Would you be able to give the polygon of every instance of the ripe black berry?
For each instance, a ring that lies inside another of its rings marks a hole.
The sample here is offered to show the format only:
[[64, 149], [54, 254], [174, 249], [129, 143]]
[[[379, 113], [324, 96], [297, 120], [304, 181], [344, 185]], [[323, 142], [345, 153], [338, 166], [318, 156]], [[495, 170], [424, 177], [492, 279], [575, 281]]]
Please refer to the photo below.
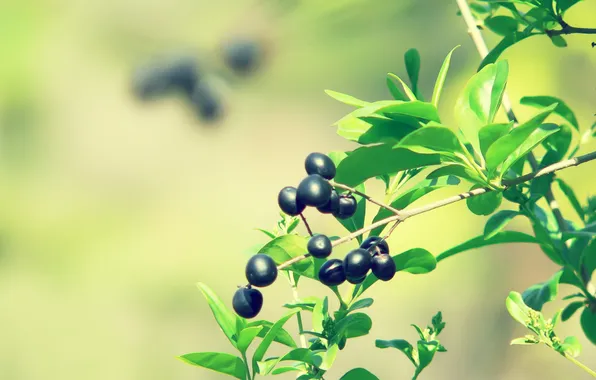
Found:
[[234, 294], [232, 302], [233, 308], [238, 315], [244, 318], [254, 318], [260, 311], [262, 307], [263, 303], [263, 298], [262, 294], [259, 290], [252, 288], [248, 288], [244, 287], [238, 289]]
[[277, 277], [278, 271], [275, 263], [270, 256], [263, 254], [257, 254], [250, 258], [247, 264], [245, 272], [247, 279], [251, 285], [259, 287], [264, 287], [273, 283]]
[[297, 189], [293, 187], [288, 186], [283, 188], [280, 192], [278, 196], [278, 203], [282, 211], [291, 216], [295, 216], [299, 214], [304, 210], [306, 206], [302, 203], [297, 201]]
[[319, 234], [310, 238], [307, 244], [307, 249], [310, 254], [314, 257], [319, 258], [326, 258], [331, 254], [332, 250], [332, 245], [330, 239], [325, 235]]
[[320, 207], [324, 205], [329, 201], [331, 194], [331, 186], [324, 178], [317, 174], [311, 174], [301, 181], [297, 189], [297, 200], [302, 203], [308, 206]]
[[393, 259], [390, 255], [386, 254], [378, 254], [373, 257], [371, 266], [373, 274], [379, 279], [383, 281], [387, 281], [391, 280], [394, 276], [396, 272], [396, 267], [395, 263]]
[[237, 39], [227, 43], [223, 48], [223, 59], [226, 65], [230, 67], [235, 72], [239, 74], [247, 74], [253, 72], [258, 66], [262, 59], [263, 54], [262, 47], [257, 42], [250, 40], [245, 40]]
[[217, 93], [210, 83], [204, 80], [202, 80], [197, 83], [192, 92], [191, 97], [191, 101], [194, 106], [197, 113], [200, 118], [206, 121], [213, 121], [219, 118], [223, 111], [222, 103]]
[[347, 254], [344, 260], [343, 265], [346, 276], [348, 278], [355, 280], [359, 279], [367, 274], [371, 267], [371, 256], [369, 252], [363, 249], [359, 248], [351, 251]]
[[338, 211], [332, 214], [337, 218], [340, 219], [347, 219], [353, 216], [357, 209], [357, 204], [356, 200], [353, 195], [341, 195], [339, 198], [339, 204]]
[[329, 200], [325, 205], [318, 207], [317, 208], [318, 211], [326, 214], [335, 213], [339, 212], [339, 195], [335, 189], [332, 189], [331, 194]]
[[336, 286], [342, 284], [346, 279], [342, 260], [338, 259], [330, 259], [323, 264], [320, 269], [318, 275], [319, 281], [325, 285], [330, 286]]
[[190, 96], [199, 78], [198, 66], [196, 60], [191, 57], [177, 57], [166, 62], [159, 62], [148, 64], [137, 69], [134, 74], [133, 79], [133, 90], [138, 97], [142, 99], [156, 98], [174, 90], [180, 90], [188, 96]]
[[374, 255], [381, 253], [382, 254], [389, 254], [389, 247], [387, 241], [377, 236], [371, 236], [364, 240], [360, 246], [360, 248], [365, 249], [372, 253]]
[[328, 156], [321, 153], [316, 153], [316, 152], [308, 155], [305, 161], [305, 169], [308, 174], [319, 174], [324, 178], [330, 180], [334, 178], [336, 173], [336, 168], [334, 163]]
[[358, 277], [355, 278], [350, 276], [346, 276], [346, 280], [350, 283], [355, 285], [358, 284], [362, 283], [365, 280], [366, 276], [366, 275]]

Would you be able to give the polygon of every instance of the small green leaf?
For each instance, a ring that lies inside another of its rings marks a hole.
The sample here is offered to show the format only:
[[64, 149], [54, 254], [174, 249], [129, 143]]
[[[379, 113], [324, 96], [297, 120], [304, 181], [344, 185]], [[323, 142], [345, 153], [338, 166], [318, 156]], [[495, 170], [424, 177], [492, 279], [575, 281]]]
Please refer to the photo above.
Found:
[[237, 348], [241, 353], [245, 353], [248, 348], [254, 339], [260, 333], [264, 326], [255, 326], [253, 327], [247, 327], [240, 331], [238, 338]]
[[402, 101], [382, 101], [376, 102], [371, 105], [371, 109], [376, 113], [385, 114], [386, 116], [393, 117], [393, 115], [402, 115], [409, 116], [438, 123], [440, 123], [440, 119], [436, 108], [433, 104], [415, 100], [417, 101], [410, 101], [406, 102]]
[[585, 218], [585, 212], [576, 195], [574, 191], [565, 181], [560, 178], [556, 178], [556, 181], [564, 195], [566, 196], [573, 208], [583, 221]]
[[490, 30], [498, 35], [505, 36], [518, 31], [518, 21], [512, 17], [499, 15], [487, 18], [484, 21], [484, 25]]
[[396, 75], [392, 73], [388, 73], [387, 76], [388, 80], [394, 80], [398, 81], [401, 85], [406, 95], [409, 100], [413, 101], [417, 100], [416, 96], [414, 93], [401, 78]]
[[339, 321], [336, 325], [336, 336], [341, 336], [345, 334], [347, 338], [353, 338], [361, 336], [367, 335], [372, 327], [372, 320], [367, 314], [361, 313], [348, 314], [345, 318], [344, 318]]
[[318, 302], [317, 302], [313, 310], [312, 315], [312, 329], [318, 333], [322, 333], [324, 329], [324, 321], [329, 317], [328, 312], [328, 299], [329, 298], [325, 297]]
[[546, 282], [533, 285], [523, 292], [522, 297], [525, 304], [536, 311], [541, 311], [544, 304], [555, 300], [558, 293], [558, 289], [559, 281], [563, 273], [562, 271], [558, 271], [548, 280]]
[[565, 123], [566, 124], [560, 124], [560, 130], [556, 133], [551, 135], [544, 140], [542, 144], [547, 150], [557, 152], [557, 161], [563, 160], [563, 159], [568, 157], [568, 153], [573, 139], [573, 134], [572, 127]]
[[559, 35], [555, 35], [553, 36], [549, 36], [550, 39], [554, 46], [559, 47], [566, 47], [568, 46], [567, 42], [563, 36]]
[[484, 232], [484, 238], [489, 239], [493, 237], [497, 234], [514, 218], [520, 214], [519, 212], [511, 210], [501, 210], [493, 215], [489, 218], [485, 225]]
[[434, 332], [437, 336], [440, 334], [445, 327], [446, 323], [444, 322], [443, 321], [442, 313], [440, 310], [434, 317], [433, 315], [432, 321], [431, 321]]
[[477, 152], [481, 151], [479, 143], [478, 131], [482, 126], [492, 123], [498, 109], [499, 109], [507, 81], [508, 71], [508, 65], [506, 61], [500, 61], [499, 63], [488, 65], [476, 74], [469, 80], [455, 105], [456, 119], [461, 130], [466, 138]]
[[568, 336], [570, 337], [566, 337], [562, 343], [561, 348], [560, 346], [561, 351], [573, 357], [576, 357], [580, 355], [582, 349], [581, 344], [578, 339], [574, 336]]
[[437, 256], [437, 263], [447, 258], [463, 252], [477, 248], [498, 244], [513, 243], [538, 243], [535, 237], [518, 231], [501, 231], [492, 237], [487, 239], [482, 235], [469, 240], [461, 244], [447, 250]]
[[465, 148], [454, 132], [446, 127], [441, 127], [427, 126], [411, 133], [394, 146], [394, 148], [404, 148], [422, 154], [430, 154], [435, 153], [460, 161], [456, 154], [465, 155]]
[[[502, 192], [498, 191], [491, 191], [482, 194], [466, 198], [466, 203], [469, 210], [473, 213], [477, 215], [489, 215], [496, 211], [500, 205], [503, 197]], [[480, 185], [474, 185], [470, 190], [470, 191], [483, 187]]]
[[[307, 242], [307, 238], [297, 235], [292, 234], [288, 235], [282, 235], [272, 240], [260, 249], [258, 253], [269, 255], [278, 265], [288, 260], [302, 255], [307, 252], [306, 246]], [[312, 279], [315, 278], [314, 260], [311, 256], [290, 266], [289, 269], [294, 272]]]
[[421, 155], [406, 149], [393, 149], [389, 143], [380, 145], [361, 147], [351, 152], [338, 166], [335, 181], [348, 186], [356, 186], [368, 179], [372, 178], [385, 174], [395, 173], [403, 170], [417, 168], [441, 163], [439, 155]]
[[[292, 348], [296, 348], [296, 343], [290, 334], [284, 329], [280, 328], [274, 338], [274, 341], [281, 344]], [[258, 320], [256, 321], [248, 322], [246, 327], [253, 327], [258, 326], [262, 327], [262, 329], [257, 336], [263, 338], [267, 335], [274, 323], [264, 320]]]
[[402, 339], [386, 340], [378, 340], [378, 338], [375, 342], [375, 346], [382, 349], [389, 348], [395, 348], [403, 352], [414, 365], [417, 366], [417, 364], [413, 356], [413, 346], [407, 341]]
[[434, 106], [438, 108], [439, 101], [447, 75], [450, 65], [451, 59], [453, 52], [461, 45], [458, 45], [449, 52], [444, 61], [437, 77], [433, 91], [431, 102]]
[[567, 10], [573, 6], [581, 1], [582, 0], [558, 0], [556, 1], [557, 13], [562, 17]]
[[480, 148], [483, 156], [486, 156], [486, 154], [491, 145], [500, 138], [508, 133], [513, 125], [513, 121], [509, 123], [505, 123], [489, 124], [482, 127], [479, 131]]
[[409, 49], [404, 55], [406, 70], [412, 86], [412, 90], [415, 95], [417, 99], [422, 99], [418, 90], [418, 83], [421, 61], [419, 52], [415, 49]]
[[517, 43], [533, 35], [532, 33], [533, 27], [529, 26], [521, 32], [514, 32], [503, 37], [503, 38], [484, 58], [479, 66], [478, 71], [480, 71], [490, 64], [494, 64], [502, 53], [508, 48]]
[[452, 176], [464, 179], [470, 182], [475, 183], [482, 181], [482, 179], [477, 175], [475, 171], [464, 165], [460, 164], [451, 164], [439, 168], [428, 174], [426, 178], [429, 179], [434, 179], [443, 177], [448, 176]]
[[370, 307], [373, 303], [375, 301], [371, 298], [365, 298], [354, 302], [349, 308], [347, 313], [352, 312], [356, 310]]
[[591, 343], [596, 345], [596, 313], [587, 306], [583, 311], [580, 318], [580, 323], [584, 332], [584, 333]]
[[257, 368], [258, 364], [257, 363], [262, 360], [264, 356], [271, 344], [274, 340], [278, 333], [283, 327], [283, 326], [290, 318], [296, 314], [299, 310], [296, 309], [292, 310], [283, 317], [273, 324], [255, 351], [252, 361], [253, 361], [253, 373]]
[[237, 331], [236, 327], [237, 321], [237, 317], [228, 309], [217, 295], [206, 285], [200, 282], [196, 284], [199, 289], [207, 301], [213, 315], [221, 329], [234, 347], [237, 347], [236, 335]]
[[199, 353], [192, 353], [180, 356], [177, 358], [189, 364], [213, 370], [242, 380], [246, 379], [246, 371], [244, 363], [240, 358], [230, 354], [213, 352], [203, 352]]
[[343, 103], [357, 108], [364, 107], [368, 106], [371, 103], [356, 98], [352, 96], [330, 90], [325, 90], [325, 93], [336, 100]]
[[437, 351], [439, 346], [438, 342], [434, 341], [428, 342], [420, 340], [417, 344], [418, 350], [419, 364], [416, 369], [413, 379], [417, 379], [421, 372], [425, 368], [430, 364], [433, 359], [435, 354]]
[[320, 354], [322, 358], [322, 363], [318, 366], [320, 369], [325, 371], [330, 369], [334, 362], [336, 358], [339, 351], [339, 348], [337, 344], [333, 344], [328, 348], [326, 352]]
[[340, 380], [380, 380], [376, 376], [367, 370], [363, 368], [355, 368], [349, 371], [340, 378]]
[[585, 301], [574, 301], [566, 306], [563, 311], [561, 315], [561, 317], [562, 321], [566, 321], [570, 319], [575, 313], [577, 311], [584, 306], [585, 306]]
[[520, 99], [520, 104], [529, 106], [534, 107], [540, 109], [547, 108], [555, 104], [556, 106], [552, 112], [557, 115], [563, 118], [571, 124], [575, 129], [579, 131], [579, 124], [576, 117], [574, 113], [571, 109], [565, 102], [560, 99], [556, 97], [548, 96], [527, 96]]
[[396, 143], [413, 131], [421, 127], [421, 122], [416, 118], [411, 116], [398, 114], [391, 114], [390, 117], [376, 113], [378, 106], [370, 106], [355, 110], [335, 123], [337, 127], [337, 134], [348, 140], [354, 141], [364, 145], [378, 143]]
[[593, 239], [593, 237], [590, 237], [590, 242], [583, 250], [581, 254], [579, 262], [580, 262], [584, 272], [585, 272], [590, 279], [592, 274], [596, 268], [596, 239]]
[[528, 121], [511, 130], [511, 132], [501, 137], [491, 145], [486, 154], [487, 170], [493, 171], [519, 148], [530, 137], [531, 133], [540, 127], [542, 123], [550, 114], [554, 109], [554, 105], [542, 110], [536, 115]]
[[259, 231], [266, 235], [267, 236], [272, 239], [273, 239], [277, 236], [275, 234], [267, 230], [259, 228], [254, 229], [258, 231]]
[[521, 295], [517, 292], [512, 291], [509, 295], [506, 300], [506, 307], [511, 316], [520, 323], [526, 327], [527, 322], [529, 319], [529, 308], [525, 304]]
[[397, 86], [394, 81], [391, 77], [387, 76], [386, 80], [386, 84], [392, 96], [395, 100], [407, 101], [409, 99], [403, 93]]

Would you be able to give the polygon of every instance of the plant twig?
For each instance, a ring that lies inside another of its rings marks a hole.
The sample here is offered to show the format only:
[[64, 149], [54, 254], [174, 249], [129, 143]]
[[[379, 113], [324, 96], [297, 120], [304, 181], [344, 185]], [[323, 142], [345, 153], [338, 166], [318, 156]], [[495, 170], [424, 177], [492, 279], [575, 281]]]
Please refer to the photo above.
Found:
[[[475, 189], [456, 195], [419, 207], [408, 210], [403, 210], [398, 214], [378, 221], [332, 242], [333, 247], [339, 245], [354, 239], [374, 229], [388, 224], [392, 222], [402, 222], [411, 217], [460, 201], [464, 199], [494, 191], [493, 189], [487, 187]], [[552, 164], [534, 172], [510, 180], [506, 180], [502, 183], [506, 188], [526, 182], [545, 175], [553, 173], [560, 170], [576, 166], [596, 159], [596, 151], [590, 153]], [[295, 257], [279, 265], [278, 270], [284, 269], [310, 256], [308, 253], [303, 255]]]
[[299, 214], [307, 230], [307, 231], [312, 238], [313, 234], [313, 233], [303, 213], [301, 213]]
[[[306, 348], [306, 341], [305, 337], [303, 333], [304, 332], [303, 323], [300, 310], [296, 315], [297, 319], [298, 329], [301, 346], [302, 348]], [[295, 281], [293, 273], [288, 273], [288, 278], [292, 289], [293, 299], [297, 302], [299, 298], [296, 281]]]
[[547, 30], [545, 31], [547, 35], [551, 36], [555, 36], [573, 34], [596, 34], [596, 29], [592, 28], [574, 27], [567, 24], [564, 24], [561, 29], [555, 30]]
[[562, 355], [574, 364], [589, 374], [593, 377], [596, 378], [596, 372], [579, 361], [573, 357], [565, 353], [565, 354]]
[[400, 211], [396, 209], [391, 206], [378, 201], [374, 199], [368, 195], [355, 189], [348, 186], [331, 181], [330, 180], [330, 184], [334, 187], [340, 188], [349, 191], [358, 195], [362, 197], [368, 201], [392, 212], [397, 215], [398, 215]]

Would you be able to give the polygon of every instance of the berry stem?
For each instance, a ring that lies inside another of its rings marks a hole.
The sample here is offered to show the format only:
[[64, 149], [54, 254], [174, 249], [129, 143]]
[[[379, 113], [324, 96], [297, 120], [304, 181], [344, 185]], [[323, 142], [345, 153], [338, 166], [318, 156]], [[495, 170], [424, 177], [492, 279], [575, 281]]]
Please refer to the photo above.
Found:
[[[296, 315], [297, 319], [298, 329], [301, 346], [302, 348], [306, 348], [306, 341], [305, 337], [303, 333], [304, 332], [303, 323], [300, 310]], [[297, 286], [293, 273], [288, 273], [288, 278], [292, 289], [293, 299], [298, 303], [299, 297]]]
[[349, 191], [358, 195], [370, 202], [386, 209], [392, 212], [397, 215], [398, 215], [400, 211], [396, 209], [389, 205], [377, 201], [368, 195], [355, 189], [348, 186], [331, 181], [329, 181], [332, 186]]
[[313, 233], [303, 213], [301, 213], [299, 214], [308, 232], [311, 237], [313, 236]]
[[[403, 210], [398, 214], [378, 221], [332, 242], [334, 247], [354, 239], [374, 229], [388, 224], [392, 222], [397, 222], [390, 231], [390, 234], [396, 226], [408, 218], [460, 201], [464, 199], [494, 191], [493, 189], [486, 187], [479, 188], [443, 199], [426, 205], [408, 210]], [[596, 151], [590, 153], [559, 162], [545, 167], [537, 171], [509, 180], [503, 180], [502, 183], [505, 188], [527, 182], [531, 180], [557, 171], [576, 166], [596, 159]], [[278, 270], [284, 269], [310, 256], [311, 255], [307, 253], [303, 255], [295, 257], [279, 265]]]

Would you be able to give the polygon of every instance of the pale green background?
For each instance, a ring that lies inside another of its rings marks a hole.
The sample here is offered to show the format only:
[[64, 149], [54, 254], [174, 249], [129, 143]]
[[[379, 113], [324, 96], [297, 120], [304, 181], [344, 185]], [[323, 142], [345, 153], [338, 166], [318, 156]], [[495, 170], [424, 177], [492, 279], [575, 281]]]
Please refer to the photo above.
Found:
[[[293, 13], [275, 13], [274, 1], [108, 0], [83, 1], [11, 0], [0, 5], [0, 107], [23, 104], [30, 119], [19, 127], [2, 124], [2, 163], [0, 225], [0, 378], [4, 380], [101, 380], [224, 379], [218, 374], [181, 363], [174, 356], [195, 351], [232, 351], [194, 284], [203, 280], [229, 304], [236, 285], [243, 282], [243, 268], [251, 247], [265, 240], [253, 227], [273, 227], [278, 215], [276, 196], [281, 186], [297, 184], [303, 174], [303, 159], [309, 152], [352, 149], [330, 125], [350, 109], [325, 96], [326, 87], [371, 100], [388, 98], [383, 76], [390, 70], [404, 76], [403, 52], [416, 46], [422, 54], [422, 89], [428, 98], [443, 57], [454, 45], [463, 45], [455, 54], [440, 108], [444, 121], [452, 122], [451, 110], [457, 93], [480, 62], [452, 1], [305, 1]], [[472, 252], [443, 262], [435, 272], [423, 276], [401, 275], [369, 291], [376, 301], [370, 311], [374, 324], [369, 336], [350, 341], [326, 379], [336, 379], [353, 366], [367, 367], [382, 379], [410, 379], [413, 367], [399, 351], [374, 349], [374, 339], [416, 338], [410, 323], [425, 324], [438, 309], [443, 311], [447, 325], [441, 340], [450, 352], [439, 355], [422, 379], [585, 379], [584, 373], [544, 347], [509, 347], [510, 339], [527, 333], [508, 316], [503, 303], [507, 294], [548, 278], [556, 269], [534, 245], [508, 245]], [[221, 39], [233, 33], [255, 33], [270, 39], [269, 63], [258, 76], [228, 86], [226, 121], [214, 126], [201, 125], [181, 99], [172, 98], [145, 105], [131, 98], [129, 81], [133, 66], [155, 54], [189, 48], [217, 67], [216, 52]], [[519, 116], [527, 117], [532, 111], [517, 104], [520, 96], [556, 94], [572, 105], [583, 129], [592, 124], [596, 110], [596, 49], [590, 48], [590, 36], [570, 36], [568, 49], [554, 48], [545, 36], [521, 43], [504, 56], [510, 60], [509, 90]], [[389, 243], [395, 253], [419, 245], [436, 254], [481, 232], [485, 218], [471, 215], [461, 203], [415, 218], [400, 226]], [[265, 291], [264, 318], [276, 320], [284, 312], [280, 305], [292, 296], [284, 281], [279, 281]], [[593, 163], [561, 174], [584, 199], [595, 187]], [[596, 349], [582, 336], [577, 315], [559, 328], [560, 335], [577, 334], [585, 348], [581, 360], [596, 368]], [[596, 1], [586, 1], [569, 12], [570, 24], [596, 27]], [[343, 234], [336, 222], [307, 211], [314, 229], [321, 232]], [[332, 294], [320, 285], [304, 279], [301, 295]], [[457, 190], [448, 188], [425, 200], [439, 199]], [[511, 226], [528, 231], [528, 223], [519, 219]], [[558, 302], [546, 306], [549, 315], [565, 304]], [[561, 205], [569, 219], [573, 215], [567, 203]]]

